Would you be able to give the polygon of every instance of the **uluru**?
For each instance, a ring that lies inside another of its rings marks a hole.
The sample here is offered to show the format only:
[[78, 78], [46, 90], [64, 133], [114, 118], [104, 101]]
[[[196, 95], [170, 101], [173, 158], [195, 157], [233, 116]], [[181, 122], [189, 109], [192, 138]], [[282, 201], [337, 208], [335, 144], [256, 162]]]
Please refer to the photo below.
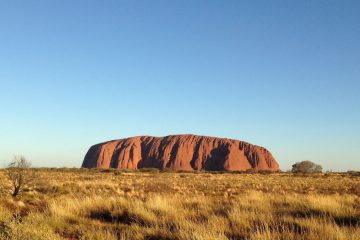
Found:
[[150, 168], [182, 170], [189, 171], [196, 170], [219, 171], [241, 171], [249, 169], [279, 171], [279, 166], [277, 162], [270, 152], [265, 148], [242, 141], [232, 139], [193, 135], [172, 135], [163, 137], [141, 136], [127, 138], [105, 142], [91, 146], [85, 156], [82, 167], [87, 168], [107, 168], [130, 169]]

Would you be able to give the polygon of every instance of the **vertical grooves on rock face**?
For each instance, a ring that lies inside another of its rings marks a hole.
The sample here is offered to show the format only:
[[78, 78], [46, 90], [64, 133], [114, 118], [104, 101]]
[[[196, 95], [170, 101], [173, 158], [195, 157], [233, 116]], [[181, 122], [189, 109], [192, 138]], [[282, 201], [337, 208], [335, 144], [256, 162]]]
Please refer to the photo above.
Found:
[[139, 162], [137, 167], [140, 168], [156, 167], [157, 169], [157, 163], [155, 163], [153, 158], [151, 156], [151, 148], [154, 144], [155, 138], [151, 137], [146, 137], [148, 138], [143, 138], [140, 144], [141, 148], [141, 159]]
[[123, 143], [122, 142], [118, 142], [115, 148], [114, 149], [112, 157], [110, 163], [110, 168], [116, 168], [118, 167], [118, 163], [119, 163], [117, 160], [117, 159], [119, 155], [120, 151], [118, 151], [119, 146]]
[[114, 153], [111, 160], [111, 167], [116, 168], [120, 168], [121, 166], [122, 161], [122, 157], [124, 153], [125, 146], [126, 141], [119, 141], [115, 149]]
[[196, 142], [195, 147], [193, 152], [193, 156], [191, 162], [190, 160], [190, 164], [192, 168], [192, 169], [196, 170], [200, 170], [201, 165], [200, 167], [199, 163], [200, 164], [199, 154], [199, 150], [201, 145], [204, 140], [202, 137], [200, 140]]
[[168, 168], [172, 168], [170, 167], [175, 166], [175, 163], [179, 147], [180, 143], [179, 144], [179, 140], [176, 140], [176, 141], [172, 147], [170, 153], [170, 157], [168, 161], [164, 167]]
[[222, 145], [219, 145], [215, 148], [211, 150], [209, 157], [206, 159], [204, 167], [205, 170], [216, 171], [221, 171], [225, 170], [224, 164], [226, 160], [229, 153], [229, 152], [228, 148], [221, 144]]
[[141, 158], [139, 162], [138, 163], [137, 168], [142, 168], [144, 164], [144, 160], [148, 155], [149, 152], [148, 143], [149, 140], [145, 137], [141, 138], [140, 146], [141, 150], [140, 149], [141, 157]]
[[258, 162], [258, 157], [256, 151], [255, 152], [253, 146], [247, 143], [243, 143], [242, 142], [241, 147], [244, 152], [244, 154], [248, 160], [253, 169], [254, 168], [257, 166]]
[[244, 146], [244, 142], [240, 141], [239, 144], [239, 150], [242, 151], [243, 151]]
[[[154, 156], [154, 160], [156, 160], [156, 153], [158, 149], [158, 159], [160, 161], [158, 165], [159, 165], [160, 168], [164, 168], [164, 167], [167, 163], [166, 152], [166, 148], [169, 146], [166, 144], [169, 139], [169, 136], [162, 138], [161, 140], [160, 138], [159, 147], [157, 150], [156, 147], [154, 149], [154, 144], [152, 148], [153, 148]], [[159, 141], [159, 139], [154, 139], [157, 141]]]
[[132, 166], [135, 159], [135, 156], [134, 151], [136, 146], [133, 144], [131, 147], [129, 154], [129, 158], [130, 162], [127, 163], [127, 164]]
[[85, 156], [82, 167], [141, 168], [150, 167], [159, 168], [170, 167], [175, 169], [188, 170], [244, 170], [251, 168], [266, 170], [278, 170], [279, 166], [271, 153], [264, 148], [253, 145], [248, 143], [235, 140], [191, 135], [178, 135], [159, 138], [149, 136], [130, 138], [103, 143], [92, 146]]

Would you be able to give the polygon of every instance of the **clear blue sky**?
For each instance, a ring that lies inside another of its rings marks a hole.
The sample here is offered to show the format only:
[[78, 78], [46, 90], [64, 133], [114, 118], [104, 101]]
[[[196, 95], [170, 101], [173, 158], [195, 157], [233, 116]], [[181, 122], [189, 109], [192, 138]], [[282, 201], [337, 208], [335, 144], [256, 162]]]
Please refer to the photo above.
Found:
[[79, 167], [88, 148], [98, 142], [137, 135], [163, 135], [187, 133], [234, 138], [264, 146], [272, 152], [284, 171], [297, 161], [310, 160], [322, 164], [325, 170], [360, 170], [360, 1], [194, 1], [63, 1], [34, 0], [20, 1], [0, 1], [0, 163], [11, 161], [13, 155], [20, 154], [31, 160], [34, 166]]

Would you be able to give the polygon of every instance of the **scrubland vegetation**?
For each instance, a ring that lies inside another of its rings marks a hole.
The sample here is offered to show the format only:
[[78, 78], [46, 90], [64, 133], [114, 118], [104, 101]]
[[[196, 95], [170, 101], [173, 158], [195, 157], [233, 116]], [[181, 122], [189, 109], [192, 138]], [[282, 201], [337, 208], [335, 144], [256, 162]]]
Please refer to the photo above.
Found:
[[303, 174], [281, 173], [268, 174], [252, 173], [186, 173], [160, 172], [154, 168], [141, 171], [128, 171], [84, 169], [31, 169], [37, 180], [24, 185], [17, 197], [12, 197], [11, 182], [7, 180], [5, 171], [0, 171], [0, 176], [2, 180], [0, 210], [0, 239], [112, 239], [268, 239], [360, 239], [360, 177], [358, 173]]

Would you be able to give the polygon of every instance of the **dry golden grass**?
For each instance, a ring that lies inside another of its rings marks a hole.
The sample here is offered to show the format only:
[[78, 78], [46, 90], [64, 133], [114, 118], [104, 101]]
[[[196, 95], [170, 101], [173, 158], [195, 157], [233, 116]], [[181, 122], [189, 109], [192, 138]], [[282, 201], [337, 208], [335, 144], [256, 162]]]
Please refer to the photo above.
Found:
[[188, 173], [160, 172], [156, 170], [130, 171], [70, 169], [34, 169], [37, 179], [24, 188], [17, 198], [12, 198], [4, 172], [0, 172], [0, 176], [4, 184], [1, 188], [0, 217], [0, 239], [113, 239], [261, 239], [360, 239], [360, 177], [355, 174], [335, 174], [294, 175], [286, 173], [265, 174], [203, 173]]

